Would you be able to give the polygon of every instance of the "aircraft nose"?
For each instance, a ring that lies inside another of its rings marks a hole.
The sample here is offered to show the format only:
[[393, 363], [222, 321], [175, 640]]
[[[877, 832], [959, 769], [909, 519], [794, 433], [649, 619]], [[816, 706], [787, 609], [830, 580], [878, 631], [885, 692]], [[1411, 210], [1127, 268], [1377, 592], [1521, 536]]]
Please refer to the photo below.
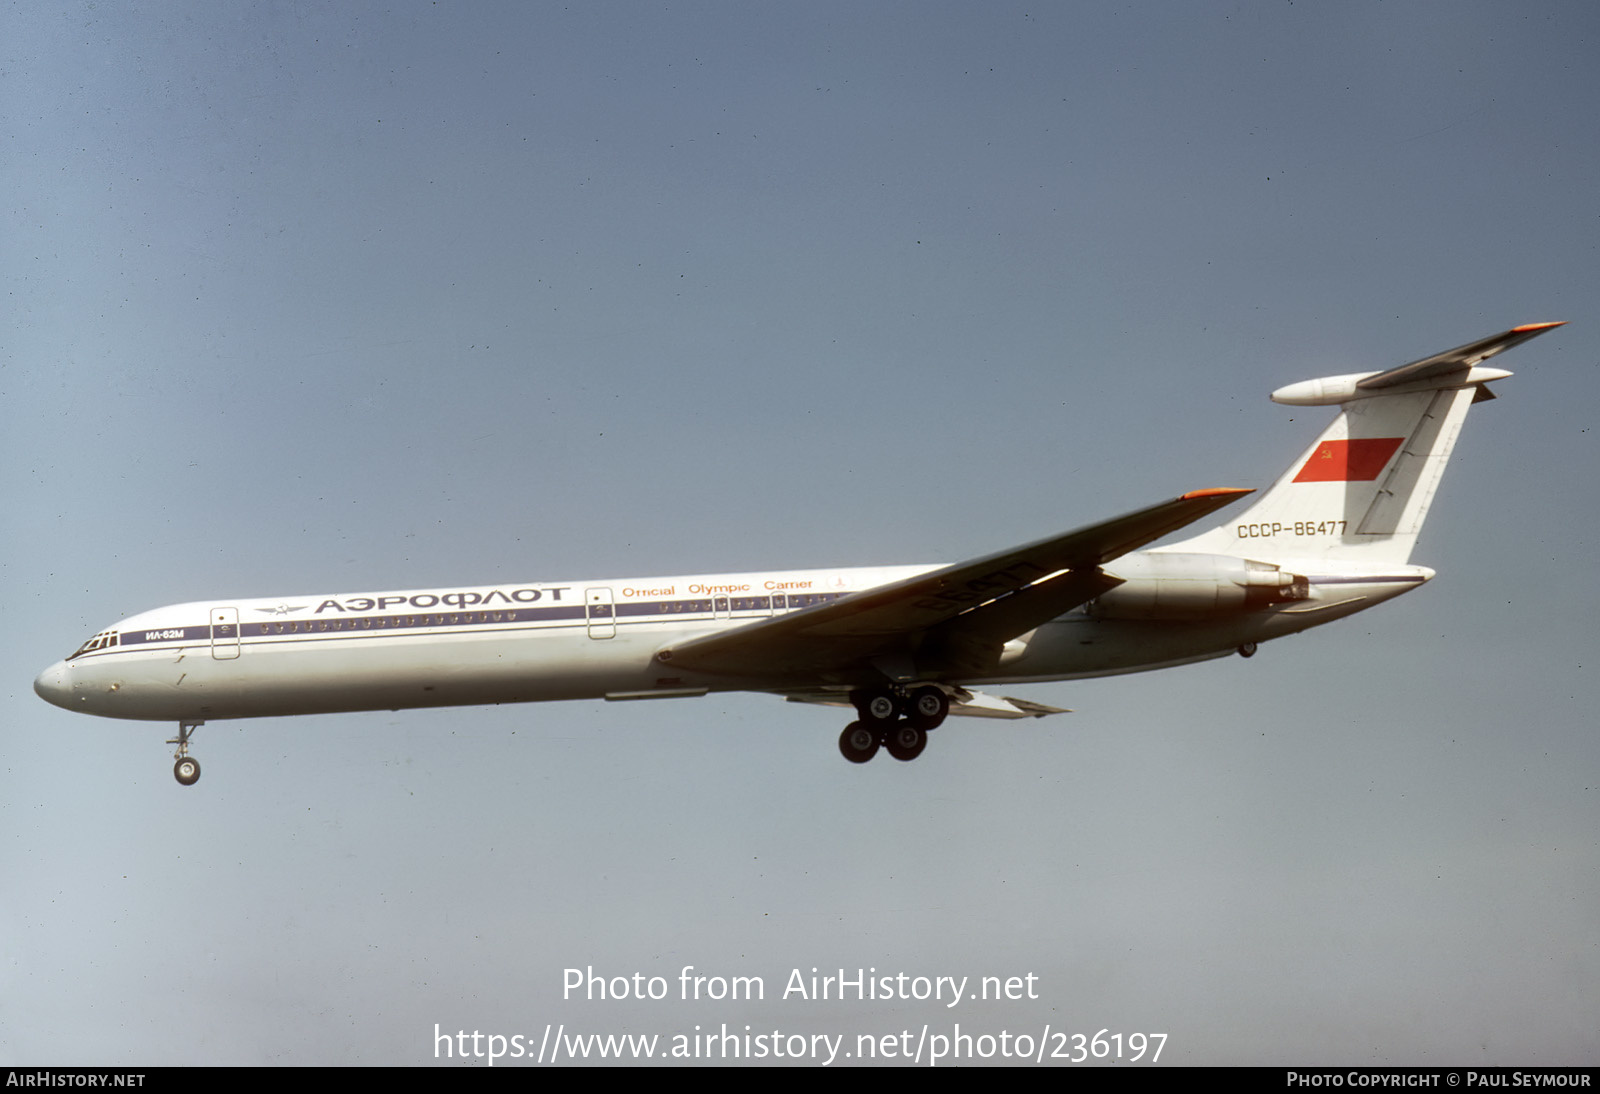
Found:
[[34, 681], [34, 689], [40, 697], [54, 705], [70, 710], [73, 691], [70, 676], [70, 668], [64, 660], [56, 663], [39, 674]]

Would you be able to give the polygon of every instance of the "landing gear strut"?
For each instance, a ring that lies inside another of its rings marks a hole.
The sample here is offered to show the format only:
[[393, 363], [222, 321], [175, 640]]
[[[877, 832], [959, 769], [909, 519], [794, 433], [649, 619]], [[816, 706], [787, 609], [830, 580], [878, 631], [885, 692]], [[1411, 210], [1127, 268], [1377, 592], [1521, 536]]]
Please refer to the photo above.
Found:
[[174, 776], [179, 783], [186, 786], [194, 785], [198, 780], [201, 772], [199, 762], [188, 755], [189, 740], [194, 730], [204, 724], [203, 720], [181, 721], [177, 737], [166, 742], [178, 746], [175, 755]]
[[940, 687], [924, 686], [908, 692], [902, 689], [877, 688], [852, 693], [851, 698], [860, 718], [846, 727], [839, 739], [840, 751], [849, 762], [865, 763], [874, 757], [881, 747], [897, 760], [910, 761], [920, 755], [926, 747], [928, 731], [939, 726], [949, 713], [949, 698]]

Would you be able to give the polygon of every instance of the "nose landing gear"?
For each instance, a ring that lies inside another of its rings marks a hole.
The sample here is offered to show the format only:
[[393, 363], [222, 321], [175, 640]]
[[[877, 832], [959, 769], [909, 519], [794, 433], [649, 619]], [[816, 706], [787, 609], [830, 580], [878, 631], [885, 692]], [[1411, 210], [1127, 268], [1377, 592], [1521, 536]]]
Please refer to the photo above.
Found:
[[177, 737], [166, 742], [178, 746], [175, 755], [174, 776], [181, 785], [188, 786], [195, 784], [199, 779], [201, 771], [199, 762], [188, 755], [189, 740], [194, 730], [204, 724], [203, 720], [181, 721]]

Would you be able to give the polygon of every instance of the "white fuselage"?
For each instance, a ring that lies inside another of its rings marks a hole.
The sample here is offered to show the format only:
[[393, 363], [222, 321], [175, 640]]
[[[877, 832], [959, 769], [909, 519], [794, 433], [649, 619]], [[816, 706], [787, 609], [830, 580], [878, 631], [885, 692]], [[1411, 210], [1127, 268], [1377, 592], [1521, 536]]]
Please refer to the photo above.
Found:
[[1338, 406], [1338, 415], [1272, 485], [1232, 517], [1180, 542], [1150, 546], [1256, 491], [1209, 486], [1048, 537], [940, 567], [842, 568], [197, 602], [142, 613], [100, 633], [37, 677], [34, 690], [56, 706], [107, 717], [179, 721], [174, 778], [191, 786], [201, 773], [188, 747], [193, 730], [208, 719], [557, 700], [674, 698], [743, 689], [856, 711], [837, 741], [845, 760], [865, 764], [882, 748], [899, 761], [916, 759], [947, 715], [1028, 719], [1061, 712], [1036, 701], [973, 691], [974, 687], [1130, 673], [1255, 651], [1259, 643], [1343, 618], [1421, 585], [1434, 573], [1408, 561], [1468, 411], [1509, 373], [1483, 362], [1562, 324], [1526, 324], [1392, 369], [1324, 378], [1281, 388], [1273, 398], [1290, 405]]
[[[331, 712], [578, 699], [676, 697], [730, 690], [773, 691], [852, 686], [860, 681], [787, 671], [779, 664], [760, 677], [699, 674], [658, 662], [657, 652], [678, 642], [811, 607], [932, 569], [904, 566], [499, 585], [394, 592], [201, 601], [140, 613], [95, 636], [76, 654], [40, 673], [34, 688], [56, 706], [102, 716], [154, 720], [205, 720]], [[1241, 560], [1219, 556], [1176, 556], [1155, 551], [1129, 554], [1104, 568], [1128, 583], [1102, 598], [1008, 642], [993, 672], [951, 683], [978, 685], [1067, 679], [1140, 671], [1226, 655], [1236, 649], [1340, 618], [1416, 587], [1433, 575], [1425, 568], [1394, 564], [1379, 570], [1312, 562], [1304, 597], [1280, 604], [1240, 606], [1223, 595], [1237, 590], [1221, 573]], [[1189, 590], [1176, 610], [1154, 592], [1159, 581]], [[1220, 595], [1203, 594], [1210, 581]]]

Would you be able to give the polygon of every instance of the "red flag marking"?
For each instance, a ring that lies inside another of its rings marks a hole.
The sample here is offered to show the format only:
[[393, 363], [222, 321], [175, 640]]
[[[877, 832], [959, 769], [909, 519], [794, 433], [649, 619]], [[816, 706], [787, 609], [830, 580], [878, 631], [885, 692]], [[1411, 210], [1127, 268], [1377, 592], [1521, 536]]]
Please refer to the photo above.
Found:
[[1325, 440], [1317, 447], [1295, 477], [1293, 482], [1318, 482], [1371, 481], [1377, 477], [1403, 442], [1405, 438], [1354, 438], [1347, 440]]

